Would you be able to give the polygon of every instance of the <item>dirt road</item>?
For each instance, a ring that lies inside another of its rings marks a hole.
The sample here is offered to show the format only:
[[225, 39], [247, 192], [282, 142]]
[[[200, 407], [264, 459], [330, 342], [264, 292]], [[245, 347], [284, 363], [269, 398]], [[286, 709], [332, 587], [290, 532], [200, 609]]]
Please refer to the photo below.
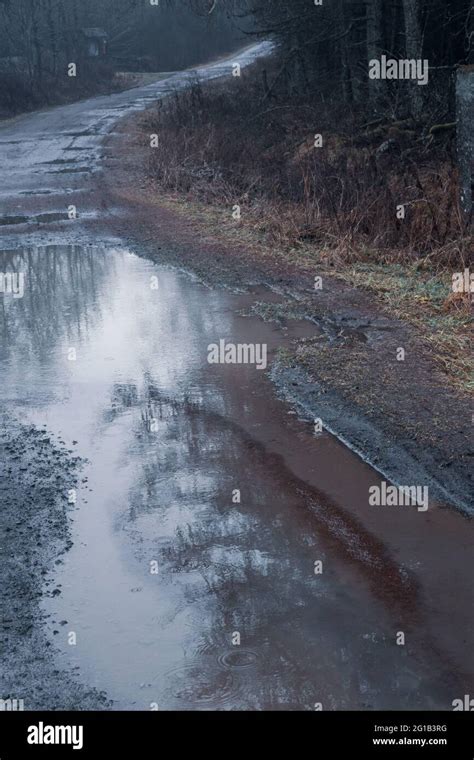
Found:
[[[248, 63], [267, 50], [263, 44], [223, 62], [133, 90], [23, 117], [0, 127], [2, 252], [0, 271], [14, 275], [23, 291], [3, 295], [0, 314], [1, 337], [3, 536], [6, 570], [2, 601], [6, 637], [0, 697], [24, 699], [26, 708], [220, 709], [447, 709], [472, 688], [472, 525], [465, 515], [430, 497], [427, 510], [411, 506], [373, 506], [368, 493], [386, 479], [341, 442], [278, 397], [268, 371], [293, 340], [321, 336], [320, 325], [297, 318], [282, 326], [251, 313], [256, 302], [277, 306], [283, 294], [242, 280], [232, 289], [209, 285], [169, 263], [194, 268], [167, 243], [176, 228], [166, 226], [167, 214], [140, 219], [141, 234], [136, 233], [124, 202], [112, 206], [114, 177], [121, 182], [129, 159], [122, 138], [113, 143], [117, 120], [199, 77], [231, 76], [232, 62]], [[209, 362], [209, 346], [222, 342], [266, 347], [266, 366]], [[406, 477], [423, 477], [419, 471], [406, 458]], [[187, 238], [191, 254], [207, 246]], [[103, 153], [107, 153], [107, 173], [101, 173]]]

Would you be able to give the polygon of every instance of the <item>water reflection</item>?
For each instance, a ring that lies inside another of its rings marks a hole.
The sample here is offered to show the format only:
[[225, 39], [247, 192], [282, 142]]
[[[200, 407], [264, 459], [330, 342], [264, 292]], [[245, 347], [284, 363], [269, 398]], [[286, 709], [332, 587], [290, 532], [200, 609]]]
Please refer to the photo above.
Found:
[[[89, 460], [72, 527], [74, 544], [54, 576], [66, 592], [44, 603], [52, 622], [69, 621], [55, 640], [66, 663], [79, 666], [86, 682], [107, 690], [118, 706], [145, 709], [157, 702], [161, 709], [311, 709], [319, 701], [327, 709], [444, 707], [452, 685], [442, 660], [430, 650], [430, 660], [413, 646], [409, 655], [393, 645], [395, 625], [417, 637], [419, 593], [415, 580], [351, 512], [324, 493], [324, 485], [342, 478], [324, 474], [324, 465], [335, 458], [342, 471], [349, 470], [351, 507], [365, 504], [373, 473], [329, 440], [312, 441], [286, 419], [282, 405], [270, 396], [266, 378], [252, 366], [207, 365], [207, 345], [221, 338], [268, 344], [271, 357], [282, 338], [271, 325], [238, 316], [239, 299], [195, 285], [188, 277], [153, 265], [125, 251], [74, 247], [51, 247], [1, 253], [2, 271], [25, 271], [25, 298], [1, 300], [1, 380], [4, 396], [35, 422], [78, 443], [77, 452]], [[297, 475], [284, 450], [315, 467], [320, 488]], [[67, 646], [67, 630], [77, 632], [77, 647]], [[324, 573], [314, 574], [316, 560], [323, 563]]]
[[24, 273], [25, 288], [23, 297], [16, 304], [12, 298], [6, 297], [0, 299], [0, 329], [2, 337], [0, 348], [2, 360], [6, 360], [21, 347], [25, 357], [34, 355], [38, 357], [50, 351], [58, 341], [67, 337], [69, 341], [86, 339], [88, 331], [100, 316], [101, 304], [97, 296], [102, 287], [106, 267], [113, 267], [113, 259], [106, 262], [107, 255], [105, 251], [93, 246], [88, 248], [73, 246], [47, 246], [0, 252], [1, 272]]

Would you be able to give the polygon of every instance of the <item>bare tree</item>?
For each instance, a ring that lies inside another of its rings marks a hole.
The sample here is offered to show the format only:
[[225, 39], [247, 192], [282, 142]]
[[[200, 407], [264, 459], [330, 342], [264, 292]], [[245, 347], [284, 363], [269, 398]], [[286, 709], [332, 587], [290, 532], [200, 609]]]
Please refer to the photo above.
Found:
[[[407, 57], [410, 59], [419, 59], [422, 55], [422, 43], [419, 18], [418, 0], [403, 0], [403, 4], [405, 28], [405, 44]], [[415, 81], [410, 84], [410, 101], [413, 118], [419, 119], [421, 115], [423, 107], [423, 102], [422, 91]]]
[[[384, 48], [383, 11], [382, 4], [382, 0], [368, 0], [367, 5], [367, 20], [366, 24], [367, 38], [367, 57], [369, 62], [375, 59], [379, 59], [383, 52]], [[373, 106], [377, 108], [380, 102], [382, 91], [382, 84], [381, 80], [377, 79], [371, 81], [371, 85], [369, 89], [369, 97]]]

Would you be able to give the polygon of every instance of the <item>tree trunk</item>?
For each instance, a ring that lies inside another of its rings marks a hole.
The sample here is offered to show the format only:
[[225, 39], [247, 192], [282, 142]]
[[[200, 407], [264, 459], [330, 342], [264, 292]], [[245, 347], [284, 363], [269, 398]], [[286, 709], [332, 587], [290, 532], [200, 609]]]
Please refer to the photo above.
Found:
[[[367, 32], [367, 56], [368, 62], [375, 59], [379, 60], [385, 47], [384, 43], [383, 18], [382, 0], [368, 0], [367, 7], [367, 20], [366, 24]], [[379, 79], [369, 80], [369, 99], [375, 110], [380, 103], [383, 90], [383, 82]]]
[[469, 8], [469, 14], [467, 26], [468, 31], [467, 33], [468, 37], [467, 41], [468, 59], [468, 64], [474, 64], [474, 7]]
[[470, 66], [458, 68], [456, 86], [457, 124], [457, 146], [460, 181], [461, 204], [464, 220], [472, 222], [473, 218], [474, 155], [474, 137], [472, 127], [474, 116], [474, 72]]
[[[404, 17], [405, 27], [405, 45], [407, 58], [416, 60], [422, 57], [422, 50], [421, 35], [418, 11], [418, 0], [403, 0]], [[415, 119], [419, 119], [423, 109], [423, 101], [421, 87], [415, 82], [410, 82], [410, 102], [412, 114]]]

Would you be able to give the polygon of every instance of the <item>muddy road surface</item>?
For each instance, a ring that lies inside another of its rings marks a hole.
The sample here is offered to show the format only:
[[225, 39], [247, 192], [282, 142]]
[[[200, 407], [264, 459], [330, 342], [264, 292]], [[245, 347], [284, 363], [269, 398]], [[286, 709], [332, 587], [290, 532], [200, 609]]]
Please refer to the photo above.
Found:
[[[373, 506], [368, 491], [385, 479], [336, 438], [298, 415], [276, 393], [268, 373], [274, 361], [296, 338], [316, 336], [317, 325], [293, 320], [283, 328], [250, 315], [255, 301], [275, 303], [277, 293], [248, 287], [239, 293], [207, 286], [191, 274], [147, 259], [115, 235], [113, 209], [103, 213], [91, 177], [99, 172], [103, 142], [119, 118], [196, 79], [229, 75], [233, 62], [247, 63], [269, 50], [259, 45], [238, 56], [137, 89], [22, 117], [0, 127], [1, 272], [8, 275], [0, 302], [0, 386], [2, 390], [2, 534], [8, 568], [2, 596], [4, 636], [1, 698], [24, 698], [25, 708], [239, 710], [449, 709], [472, 688], [472, 525], [465, 515], [431, 499], [423, 506]], [[209, 363], [210, 346], [255, 346], [255, 362]], [[101, 237], [87, 221], [102, 216]]]

